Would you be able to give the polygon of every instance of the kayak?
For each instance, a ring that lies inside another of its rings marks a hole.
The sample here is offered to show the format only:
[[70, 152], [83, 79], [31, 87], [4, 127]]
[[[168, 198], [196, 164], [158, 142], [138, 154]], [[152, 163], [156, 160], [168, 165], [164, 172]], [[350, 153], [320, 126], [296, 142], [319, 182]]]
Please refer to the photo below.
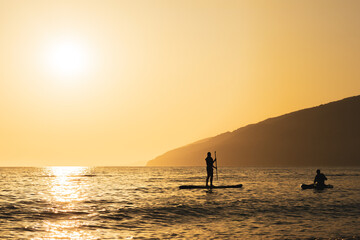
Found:
[[302, 184], [301, 187], [303, 189], [313, 189], [322, 190], [326, 188], [333, 188], [333, 185], [328, 184], [330, 185], [319, 186], [312, 184]]
[[[178, 187], [180, 188], [178, 189], [208, 189], [211, 188], [204, 185], [182, 185]], [[215, 186], [211, 187], [214, 189], [227, 188], [241, 188], [242, 186], [242, 184], [237, 184], [239, 185], [229, 185]]]

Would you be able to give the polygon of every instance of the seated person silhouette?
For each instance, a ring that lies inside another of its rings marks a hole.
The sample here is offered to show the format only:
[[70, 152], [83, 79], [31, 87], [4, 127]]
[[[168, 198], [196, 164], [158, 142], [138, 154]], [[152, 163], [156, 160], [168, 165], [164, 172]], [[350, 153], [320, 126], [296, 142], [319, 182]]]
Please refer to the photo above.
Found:
[[316, 174], [314, 181], [314, 186], [323, 187], [325, 186], [325, 180], [327, 180], [326, 176], [322, 173], [321, 173], [319, 169], [315, 172], [317, 172], [317, 176]]

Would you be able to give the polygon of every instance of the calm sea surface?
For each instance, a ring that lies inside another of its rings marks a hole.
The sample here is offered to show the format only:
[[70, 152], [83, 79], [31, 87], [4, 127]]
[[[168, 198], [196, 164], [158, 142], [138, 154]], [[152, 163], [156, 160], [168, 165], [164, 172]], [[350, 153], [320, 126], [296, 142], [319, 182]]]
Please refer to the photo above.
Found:
[[94, 168], [80, 167], [50, 167], [48, 168], [0, 168], [0, 239], [7, 239], [360, 239], [360, 169], [322, 168], [328, 178], [328, 183], [334, 185], [334, 189], [316, 190], [300, 190], [301, 183], [312, 183], [316, 169], [296, 168], [287, 169], [265, 168], [219, 168], [219, 180], [214, 184], [244, 184], [242, 189], [215, 189], [211, 192], [204, 190], [179, 190], [178, 186], [184, 184], [204, 184], [206, 168], [162, 168], [98, 167]]

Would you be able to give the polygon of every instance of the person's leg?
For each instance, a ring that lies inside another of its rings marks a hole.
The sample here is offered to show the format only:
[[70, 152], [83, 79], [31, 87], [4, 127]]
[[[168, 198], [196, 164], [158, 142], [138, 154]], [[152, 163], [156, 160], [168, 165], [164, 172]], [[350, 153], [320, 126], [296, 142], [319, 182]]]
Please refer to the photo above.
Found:
[[207, 186], [208, 186], [208, 182], [211, 174], [209, 173], [211, 173], [209, 168], [208, 167], [206, 168], [207, 172], [206, 185]]
[[210, 177], [210, 186], [213, 186], [213, 174], [211, 174]]

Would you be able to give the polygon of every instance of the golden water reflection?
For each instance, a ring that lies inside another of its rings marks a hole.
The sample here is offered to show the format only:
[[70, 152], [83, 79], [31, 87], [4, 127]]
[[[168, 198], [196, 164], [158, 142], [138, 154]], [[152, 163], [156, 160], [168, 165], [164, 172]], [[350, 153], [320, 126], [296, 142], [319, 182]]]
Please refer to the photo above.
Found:
[[[86, 209], [82, 209], [81, 201], [86, 200], [90, 184], [89, 179], [86, 177], [89, 171], [88, 167], [67, 167], [50, 167], [46, 168], [47, 174], [49, 177], [48, 187], [47, 199], [52, 205], [52, 212], [57, 215], [51, 220], [47, 220], [43, 222], [43, 226], [46, 231], [46, 239], [95, 239], [96, 237], [91, 234], [91, 232], [81, 229], [84, 220], [80, 218], [87, 216], [87, 212]], [[84, 215], [77, 215], [80, 211]]]
[[69, 220], [63, 220], [61, 221], [54, 222], [48, 221], [45, 222], [45, 228], [47, 232], [47, 235], [45, 239], [95, 239], [97, 238], [90, 233], [83, 230], [80, 230], [79, 227], [81, 227], [81, 223], [79, 221]]
[[84, 180], [80, 178], [85, 175], [88, 169], [87, 167], [48, 167], [49, 174], [53, 177], [50, 186], [50, 195], [54, 201], [60, 202], [69, 203], [76, 201], [80, 201], [85, 197], [81, 195], [85, 192], [85, 189], [88, 185], [88, 183], [83, 181]]

